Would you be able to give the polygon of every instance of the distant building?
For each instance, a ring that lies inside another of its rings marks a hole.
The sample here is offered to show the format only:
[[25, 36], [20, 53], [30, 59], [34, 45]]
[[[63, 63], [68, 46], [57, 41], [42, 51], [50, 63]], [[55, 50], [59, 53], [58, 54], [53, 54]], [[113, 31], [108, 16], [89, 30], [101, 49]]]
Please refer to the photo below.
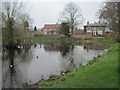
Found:
[[76, 30], [74, 30], [73, 33], [73, 35], [84, 35], [84, 30], [80, 29]]
[[104, 24], [99, 23], [101, 22], [97, 23], [91, 23], [87, 22], [87, 25], [84, 25], [84, 31], [87, 33], [94, 35], [100, 35], [104, 34], [106, 27], [106, 25]]
[[43, 30], [43, 34], [58, 34], [61, 26], [60, 24], [45, 24]]

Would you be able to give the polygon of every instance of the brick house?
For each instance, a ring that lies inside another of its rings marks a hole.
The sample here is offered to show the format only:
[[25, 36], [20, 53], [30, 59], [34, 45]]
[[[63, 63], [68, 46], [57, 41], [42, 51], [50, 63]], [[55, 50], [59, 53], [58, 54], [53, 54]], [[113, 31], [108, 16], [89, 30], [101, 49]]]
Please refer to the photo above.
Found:
[[106, 25], [105, 24], [97, 23], [91, 23], [87, 22], [87, 25], [84, 25], [84, 32], [88, 33], [92, 35], [100, 35], [104, 34], [106, 27]]
[[43, 30], [42, 29], [43, 33], [44, 34], [59, 34], [59, 32], [61, 25], [59, 24], [45, 24]]

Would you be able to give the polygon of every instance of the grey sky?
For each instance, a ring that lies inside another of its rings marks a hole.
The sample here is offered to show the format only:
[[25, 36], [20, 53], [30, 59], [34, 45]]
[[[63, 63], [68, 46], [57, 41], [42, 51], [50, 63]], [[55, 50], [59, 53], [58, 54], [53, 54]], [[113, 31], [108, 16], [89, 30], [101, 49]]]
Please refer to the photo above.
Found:
[[[28, 4], [30, 8], [29, 8], [28, 12], [29, 12], [31, 17], [33, 20], [33, 26], [38, 26], [36, 27], [41, 28], [45, 25], [43, 24], [53, 24], [57, 22], [59, 18], [61, 11], [64, 9], [65, 5], [69, 2], [29, 2]], [[92, 22], [97, 21], [96, 14], [96, 13], [100, 7], [101, 3], [102, 2], [73, 2], [78, 5], [78, 6], [81, 10], [81, 14], [82, 14], [84, 18], [84, 22], [83, 25], [86, 24], [87, 20], [88, 21]]]

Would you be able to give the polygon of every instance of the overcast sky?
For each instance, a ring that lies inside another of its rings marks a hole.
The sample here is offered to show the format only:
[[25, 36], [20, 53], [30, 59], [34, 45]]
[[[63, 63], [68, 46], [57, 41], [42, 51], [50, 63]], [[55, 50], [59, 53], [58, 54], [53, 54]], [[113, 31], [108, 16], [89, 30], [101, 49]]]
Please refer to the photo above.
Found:
[[[60, 16], [60, 14], [64, 8], [65, 6], [68, 2], [30, 2], [27, 4], [29, 7], [27, 11], [30, 15], [33, 20], [33, 26], [38, 26], [36, 27], [41, 28], [45, 25], [43, 24], [53, 24], [57, 23], [58, 20]], [[74, 2], [80, 9], [81, 10], [81, 14], [82, 14], [84, 18], [84, 22], [83, 25], [86, 24], [87, 21], [92, 22], [93, 22], [97, 21], [96, 14], [96, 13], [100, 7], [100, 6], [102, 2]]]

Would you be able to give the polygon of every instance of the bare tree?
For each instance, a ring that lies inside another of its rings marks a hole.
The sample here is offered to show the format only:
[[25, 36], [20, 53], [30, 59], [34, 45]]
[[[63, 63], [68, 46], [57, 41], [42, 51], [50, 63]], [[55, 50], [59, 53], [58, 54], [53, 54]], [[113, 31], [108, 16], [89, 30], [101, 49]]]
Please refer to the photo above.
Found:
[[116, 34], [117, 36], [118, 34], [118, 19], [119, 19], [118, 15], [119, 17], [118, 12], [118, 5], [119, 7], [118, 2], [104, 2], [102, 7], [101, 7], [97, 13], [98, 17], [99, 17], [100, 21], [107, 24], [111, 30], [113, 30]]
[[24, 42], [25, 44], [27, 40], [28, 42], [28, 39], [26, 38], [31, 37], [31, 34], [30, 29], [29, 29], [32, 24], [32, 22], [31, 24], [32, 20], [30, 16], [26, 13], [22, 13], [24, 14], [19, 15], [19, 17], [17, 21], [17, 27], [20, 29], [19, 32], [20, 30], [24, 38]]
[[[1, 47], [2, 39], [2, 16], [0, 15], [0, 45]], [[1, 7], [0, 8], [0, 12], [1, 14]], [[1, 2], [0, 5], [1, 6]]]
[[[22, 2], [17, 1], [19, 0], [15, 0], [10, 2], [8, 1], [4, 1], [0, 4], [3, 4], [1, 5], [0, 14], [2, 17], [3, 31], [3, 35], [7, 35], [2, 37], [4, 37], [8, 39], [4, 39], [4, 40], [9, 43], [7, 43], [9, 47], [11, 47], [15, 46], [16, 41], [14, 35], [15, 37], [15, 32], [18, 30], [17, 25], [18, 27], [18, 22], [20, 18], [20, 16], [24, 14], [24, 3]], [[19, 34], [18, 32], [17, 34]]]
[[1, 9], [2, 7], [1, 11], [3, 22], [4, 24], [8, 19], [12, 18], [14, 20], [18, 19], [19, 15], [23, 12], [24, 4], [23, 2], [19, 2], [18, 0], [15, 0], [10, 2], [8, 1], [4, 1], [3, 0], [2, 5]]
[[18, 24], [19, 22], [22, 26], [22, 27], [26, 28], [29, 27], [30, 23], [31, 25], [32, 23], [31, 24], [32, 20], [30, 16], [28, 14], [24, 13], [24, 14], [19, 15]]
[[77, 5], [71, 2], [72, 3], [68, 3], [65, 7], [62, 13], [61, 12], [60, 21], [69, 23], [70, 28], [71, 30], [71, 34], [73, 34], [73, 30], [77, 28], [81, 23], [82, 25], [83, 18], [81, 14], [80, 10]]
[[[118, 40], [120, 43], [120, 0], [117, 5], [118, 5]], [[120, 67], [120, 64], [119, 65]], [[119, 68], [119, 70], [120, 70], [120, 69]]]

